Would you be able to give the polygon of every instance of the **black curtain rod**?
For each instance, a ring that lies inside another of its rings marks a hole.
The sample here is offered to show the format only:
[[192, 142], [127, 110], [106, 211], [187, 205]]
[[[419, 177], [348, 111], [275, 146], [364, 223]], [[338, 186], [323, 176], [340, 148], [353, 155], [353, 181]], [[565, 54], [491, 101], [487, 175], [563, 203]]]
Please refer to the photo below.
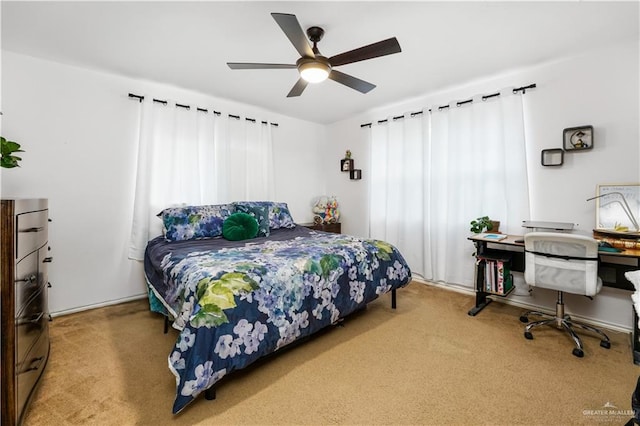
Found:
[[490, 98], [499, 96], [501, 94], [498, 92], [496, 93], [491, 94], [487, 95], [483, 95], [482, 98], [482, 100], [485, 101]]
[[[130, 93], [128, 95], [129, 98], [136, 99], [141, 102], [146, 98], [143, 96]], [[175, 106], [189, 110], [192, 108], [188, 105], [176, 103]], [[168, 101], [164, 100], [156, 99], [154, 97], [153, 102], [160, 103], [164, 105], [168, 105]], [[207, 113], [210, 111], [205, 108], [196, 107], [196, 111]], [[261, 121], [262, 124], [270, 124], [273, 126], [278, 127], [278, 123], [269, 123], [266, 121]], [[240, 116], [236, 115], [229, 114], [228, 116], [231, 118], [240, 119]], [[248, 121], [255, 123], [258, 120], [251, 118], [244, 118]], [[216, 116], [220, 116], [221, 112], [213, 110], [212, 111]]]
[[[513, 89], [513, 93], [516, 94], [521, 91], [524, 95], [526, 92], [526, 90], [535, 88], [537, 87], [535, 83], [528, 85]], [[500, 96], [500, 92], [496, 92], [488, 95], [484, 95], [481, 97], [482, 101], [495, 97]], [[459, 107], [469, 103], [473, 103], [473, 98], [470, 99], [456, 102], [456, 106]], [[410, 113], [411, 118], [422, 113], [425, 111], [418, 111]], [[450, 105], [443, 105], [438, 107], [439, 112], [444, 109], [450, 108]], [[404, 115], [391, 117], [394, 121], [405, 117]], [[372, 123], [366, 123], [360, 125], [361, 128], [366, 127], [371, 127]], [[389, 120], [386, 119], [376, 121], [379, 124], [385, 123]], [[432, 112], [432, 110], [428, 108], [428, 112]]]
[[130, 93], [127, 95], [131, 98], [139, 99], [137, 100], [140, 102], [142, 102], [144, 100], [144, 96], [137, 95]]
[[[412, 118], [413, 117], [415, 116], [423, 113], [423, 111], [416, 111], [418, 112], [413, 112], [410, 114]], [[364, 124], [361, 124], [360, 128], [361, 127], [371, 127], [372, 123], [368, 123]], [[382, 119], [384, 120], [378, 120], [377, 123], [380, 124], [385, 123], [389, 120], [385, 119]], [[400, 116], [396, 116], [391, 119], [396, 120], [404, 118], [404, 115]]]
[[535, 87], [537, 87], [535, 83], [527, 86], [525, 86], [513, 89], [513, 93], [515, 94], [520, 91], [522, 91], [523, 94], [525, 94], [527, 89], [537, 88]]

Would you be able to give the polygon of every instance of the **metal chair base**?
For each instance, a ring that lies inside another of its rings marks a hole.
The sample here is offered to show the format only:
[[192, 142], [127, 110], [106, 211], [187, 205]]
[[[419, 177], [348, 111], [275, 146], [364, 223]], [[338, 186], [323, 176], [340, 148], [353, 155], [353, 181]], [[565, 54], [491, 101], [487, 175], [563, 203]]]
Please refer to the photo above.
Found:
[[[584, 353], [581, 339], [575, 332], [574, 327], [582, 329], [599, 335], [601, 339], [600, 346], [607, 349], [610, 349], [610, 338], [601, 330], [584, 323], [572, 320], [570, 316], [564, 313], [563, 292], [558, 291], [558, 298], [556, 306], [556, 312], [554, 316], [540, 311], [529, 311], [523, 314], [520, 318], [520, 322], [528, 323], [525, 328], [524, 335], [529, 340], [533, 339], [532, 329], [542, 325], [554, 325], [556, 328], [563, 329], [568, 333], [574, 342], [575, 346], [572, 353], [577, 357], [583, 357]], [[542, 319], [537, 321], [529, 322], [529, 315], [541, 317]]]

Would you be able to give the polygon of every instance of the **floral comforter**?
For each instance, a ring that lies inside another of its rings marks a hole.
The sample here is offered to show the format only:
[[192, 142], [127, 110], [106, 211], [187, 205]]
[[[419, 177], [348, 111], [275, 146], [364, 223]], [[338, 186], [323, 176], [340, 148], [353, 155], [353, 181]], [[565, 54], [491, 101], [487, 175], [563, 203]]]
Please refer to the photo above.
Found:
[[409, 283], [411, 272], [403, 257], [394, 246], [381, 241], [359, 239], [351, 236], [311, 231], [299, 225], [292, 229], [273, 230], [270, 237], [237, 242], [218, 239], [169, 242], [160, 237], [149, 242], [145, 257], [145, 273], [151, 289], [174, 319], [173, 326], [181, 332], [169, 357], [169, 367], [176, 377], [177, 389], [173, 410], [176, 414], [203, 391], [234, 370], [240, 369], [298, 339], [312, 334], [360, 308], [380, 295]]

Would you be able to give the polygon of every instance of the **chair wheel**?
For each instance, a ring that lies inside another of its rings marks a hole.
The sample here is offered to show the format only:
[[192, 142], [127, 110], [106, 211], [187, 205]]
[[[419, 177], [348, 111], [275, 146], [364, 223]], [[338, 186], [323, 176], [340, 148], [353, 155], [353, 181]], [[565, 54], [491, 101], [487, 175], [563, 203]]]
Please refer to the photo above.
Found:
[[610, 341], [603, 340], [600, 342], [600, 346], [607, 349], [610, 349], [611, 346]]
[[531, 332], [525, 331], [524, 333], [524, 337], [529, 340], [532, 340], [533, 338], [533, 336]]
[[578, 348], [574, 348], [572, 352], [574, 356], [581, 358], [584, 356], [584, 351]]
[[521, 322], [526, 323], [528, 322], [528, 317], [524, 315], [521, 315], [523, 316], [519, 316], [521, 317], [519, 318]]

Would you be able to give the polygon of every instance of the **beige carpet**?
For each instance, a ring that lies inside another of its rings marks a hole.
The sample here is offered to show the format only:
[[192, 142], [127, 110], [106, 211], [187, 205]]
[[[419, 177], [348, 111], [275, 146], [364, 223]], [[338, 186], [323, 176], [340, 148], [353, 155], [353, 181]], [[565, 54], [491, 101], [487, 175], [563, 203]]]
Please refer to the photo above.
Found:
[[398, 291], [398, 310], [390, 310], [388, 294], [370, 305], [367, 310], [314, 339], [221, 382], [215, 402], [199, 398], [176, 417], [170, 413], [176, 384], [166, 362], [176, 336], [175, 330], [164, 336], [162, 316], [150, 313], [144, 300], [56, 318], [51, 324], [51, 359], [25, 420], [25, 425], [160, 425], [303, 424], [326, 425], [336, 424], [517, 425], [624, 424], [629, 418], [630, 400], [640, 369], [632, 363], [629, 334], [611, 332], [612, 349], [599, 348], [599, 339], [584, 337], [585, 357], [581, 360], [571, 355], [572, 343], [565, 334], [553, 329], [536, 331], [534, 341], [524, 340], [519, 308], [495, 302], [474, 318], [466, 314], [473, 303], [472, 297], [415, 282]]

